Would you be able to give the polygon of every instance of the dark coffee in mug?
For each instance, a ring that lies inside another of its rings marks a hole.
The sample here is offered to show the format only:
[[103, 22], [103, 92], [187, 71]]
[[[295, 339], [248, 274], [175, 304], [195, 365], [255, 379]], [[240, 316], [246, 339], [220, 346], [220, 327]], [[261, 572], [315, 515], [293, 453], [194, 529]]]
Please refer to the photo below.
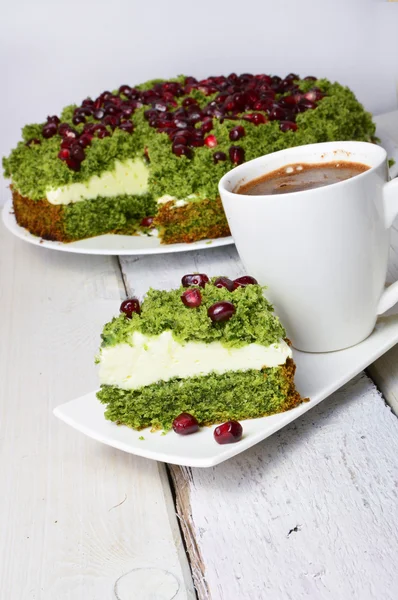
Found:
[[370, 167], [364, 164], [360, 163], [343, 161], [314, 164], [297, 163], [288, 165], [259, 177], [240, 186], [235, 192], [244, 195], [269, 195], [303, 191], [337, 183], [354, 177], [368, 170]]

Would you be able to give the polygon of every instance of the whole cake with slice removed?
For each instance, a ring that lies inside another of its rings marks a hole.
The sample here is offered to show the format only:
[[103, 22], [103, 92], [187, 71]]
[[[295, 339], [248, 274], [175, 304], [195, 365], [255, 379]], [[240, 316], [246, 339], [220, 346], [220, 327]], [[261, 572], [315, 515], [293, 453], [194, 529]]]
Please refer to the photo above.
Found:
[[292, 73], [284, 77], [233, 73], [228, 76], [213, 76], [199, 81], [192, 77], [181, 76], [171, 80], [155, 80], [133, 87], [123, 84], [118, 90], [102, 92], [97, 98], [87, 98], [78, 105], [67, 106], [59, 116], [49, 116], [46, 122], [28, 125], [23, 128], [21, 141], [3, 162], [6, 176], [11, 179], [14, 210], [17, 222], [32, 233], [45, 239], [67, 242], [108, 233], [136, 234], [157, 234], [163, 243], [191, 242], [230, 235], [217, 187], [219, 179], [236, 164], [285, 148], [311, 143], [338, 140], [371, 141], [375, 128], [370, 116], [347, 87], [311, 76], [302, 78]]
[[195, 418], [199, 425], [209, 425], [225, 421], [254, 418], [288, 410], [303, 401], [294, 385], [295, 367], [290, 346], [284, 329], [264, 295], [264, 289], [253, 278], [246, 276], [233, 281], [225, 277], [209, 278], [202, 273], [183, 276], [181, 288], [170, 291], [150, 290], [141, 305], [136, 298], [127, 300], [121, 304], [121, 313], [104, 327], [101, 347], [97, 358], [101, 388], [97, 395], [100, 401], [106, 405], [105, 418], [137, 429], [150, 428], [169, 430], [177, 416], [187, 412]]

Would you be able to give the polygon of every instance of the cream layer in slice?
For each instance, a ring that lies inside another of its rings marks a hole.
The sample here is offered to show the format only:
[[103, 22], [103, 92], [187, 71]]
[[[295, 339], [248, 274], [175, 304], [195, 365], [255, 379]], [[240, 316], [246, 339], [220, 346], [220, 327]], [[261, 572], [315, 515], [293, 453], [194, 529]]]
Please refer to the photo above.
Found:
[[244, 371], [252, 369], [258, 370], [264, 367], [274, 367], [285, 364], [287, 359], [293, 355], [291, 349], [284, 340], [268, 346], [253, 343], [239, 348], [223, 346], [220, 342], [212, 342], [207, 344], [202, 342], [188, 342], [183, 344], [175, 340], [171, 331], [166, 331], [158, 336], [147, 336], [139, 332], [133, 332], [131, 345], [126, 343], [103, 347], [100, 352], [99, 359], [99, 376], [101, 384], [116, 386], [126, 390], [135, 389], [161, 381], [167, 381], [175, 377], [182, 378], [197, 376], [204, 376], [212, 372], [220, 374], [230, 371]]

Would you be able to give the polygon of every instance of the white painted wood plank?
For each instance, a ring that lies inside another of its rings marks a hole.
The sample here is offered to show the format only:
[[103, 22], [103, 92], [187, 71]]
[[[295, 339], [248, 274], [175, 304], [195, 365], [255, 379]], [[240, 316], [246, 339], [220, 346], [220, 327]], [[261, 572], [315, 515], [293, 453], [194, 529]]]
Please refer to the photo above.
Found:
[[116, 312], [124, 292], [117, 261], [109, 258], [59, 253], [28, 245], [14, 238], [1, 225], [0, 234], [0, 516], [0, 598], [31, 600], [146, 600], [150, 598], [188, 600], [195, 596], [175, 514], [173, 501], [163, 466], [103, 446], [86, 438], [52, 416], [52, 407], [90, 391], [97, 386], [96, 368], [93, 361], [103, 324]]
[[396, 565], [398, 538], [396, 519], [398, 512], [398, 422], [367, 377], [362, 374], [308, 414], [259, 445], [230, 461], [211, 469], [173, 469], [182, 515], [196, 541], [197, 552], [192, 554], [193, 571], [203, 592], [199, 597], [207, 600], [206, 588], [210, 590], [211, 600], [252, 599], [297, 600], [395, 599], [398, 587], [398, 572]]

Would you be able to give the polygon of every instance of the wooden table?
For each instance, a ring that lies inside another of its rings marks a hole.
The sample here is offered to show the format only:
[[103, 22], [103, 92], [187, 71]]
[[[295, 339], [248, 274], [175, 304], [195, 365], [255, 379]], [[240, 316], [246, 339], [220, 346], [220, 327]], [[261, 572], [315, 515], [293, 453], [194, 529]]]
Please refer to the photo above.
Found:
[[[398, 346], [324, 402], [286, 428], [238, 457], [209, 470], [169, 467], [100, 445], [53, 418], [52, 407], [92, 390], [98, 385], [94, 360], [103, 323], [116, 313], [126, 292], [142, 296], [149, 286], [175, 287], [183, 273], [195, 270], [233, 276], [244, 273], [234, 247], [171, 255], [121, 259], [60, 253], [27, 245], [0, 228], [0, 600], [189, 600], [303, 600], [396, 600], [398, 593], [398, 534], [396, 524], [398, 513], [398, 420], [368, 375], [376, 381], [386, 400], [398, 410]], [[389, 279], [398, 278], [398, 230], [394, 230]]]

